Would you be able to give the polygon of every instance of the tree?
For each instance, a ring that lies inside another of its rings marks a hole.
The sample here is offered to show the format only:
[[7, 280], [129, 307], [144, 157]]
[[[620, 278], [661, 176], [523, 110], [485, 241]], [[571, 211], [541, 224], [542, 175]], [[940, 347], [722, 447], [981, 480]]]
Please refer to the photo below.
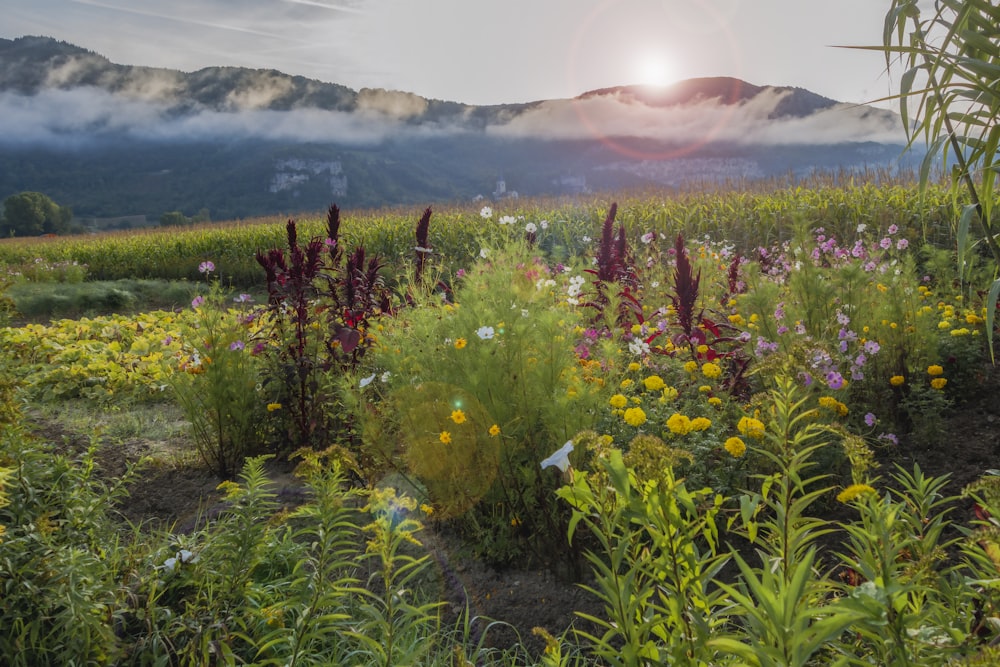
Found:
[[159, 220], [160, 227], [170, 227], [185, 226], [191, 224], [191, 219], [186, 216], [181, 211], [170, 211], [162, 214]]
[[35, 236], [43, 234], [58, 234], [66, 231], [72, 217], [71, 208], [57, 204], [47, 196], [38, 192], [23, 192], [4, 199], [4, 213], [0, 227], [0, 233], [6, 236]]

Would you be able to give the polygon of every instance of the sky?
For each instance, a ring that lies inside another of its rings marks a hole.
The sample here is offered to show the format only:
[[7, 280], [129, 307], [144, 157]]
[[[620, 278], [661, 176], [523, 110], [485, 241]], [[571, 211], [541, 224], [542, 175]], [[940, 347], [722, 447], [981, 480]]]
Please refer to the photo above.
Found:
[[115, 63], [193, 71], [210, 66], [239, 66], [277, 70], [354, 88], [380, 88], [410, 92], [429, 98], [483, 105], [570, 98], [593, 89], [632, 84], [662, 84], [693, 77], [732, 76], [756, 85], [797, 86], [841, 102], [866, 103], [891, 94], [895, 83], [885, 72], [882, 54], [839, 47], [879, 45], [888, 0], [468, 0], [56, 0], [3, 0], [0, 38], [45, 35], [94, 51]]

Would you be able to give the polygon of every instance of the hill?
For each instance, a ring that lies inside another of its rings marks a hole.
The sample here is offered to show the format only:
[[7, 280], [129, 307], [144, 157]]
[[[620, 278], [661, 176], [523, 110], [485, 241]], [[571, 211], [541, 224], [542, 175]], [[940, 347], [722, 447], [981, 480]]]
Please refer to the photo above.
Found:
[[6, 120], [0, 134], [0, 198], [26, 190], [42, 191], [83, 218], [138, 216], [154, 221], [165, 211], [179, 210], [191, 215], [206, 208], [214, 219], [321, 210], [333, 199], [347, 207], [525, 195], [574, 193], [626, 187], [679, 187], [685, 184], [897, 166], [904, 142], [898, 117], [888, 111], [842, 104], [798, 87], [762, 86], [727, 77], [691, 79], [663, 89], [627, 86], [590, 91], [571, 99], [542, 100], [525, 104], [477, 106], [381, 89], [358, 90], [270, 70], [212, 67], [190, 72], [116, 64], [85, 48], [43, 37], [0, 40], [0, 114]]

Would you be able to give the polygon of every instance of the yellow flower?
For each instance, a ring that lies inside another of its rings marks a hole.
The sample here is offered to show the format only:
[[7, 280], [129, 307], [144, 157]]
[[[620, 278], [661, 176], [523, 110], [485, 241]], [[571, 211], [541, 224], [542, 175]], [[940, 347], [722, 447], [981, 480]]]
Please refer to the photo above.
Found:
[[419, 508], [424, 514], [429, 516], [433, 514], [434, 510], [433, 506], [428, 504], [424, 503], [419, 506]]
[[944, 371], [942, 366], [936, 364], [928, 366], [927, 371], [928, 375], [935, 376], [942, 375]]
[[735, 458], [743, 457], [746, 451], [746, 446], [743, 440], [738, 437], [734, 436], [727, 439], [724, 444], [724, 448], [729, 454]]
[[614, 408], [619, 409], [624, 408], [627, 404], [627, 399], [624, 395], [620, 394], [614, 394], [609, 400], [610, 405]]
[[444, 444], [449, 444], [452, 442], [452, 438], [450, 432], [446, 431], [442, 431], [439, 436], [439, 440]]
[[759, 440], [764, 437], [766, 430], [765, 425], [759, 420], [755, 418], [742, 416], [737, 425], [737, 430], [742, 434]]
[[697, 417], [690, 421], [692, 431], [703, 431], [707, 429], [711, 426], [711, 422], [708, 418], [702, 417]]
[[279, 410], [283, 407], [281, 403], [270, 403], [268, 404], [267, 405], [267, 410], [268, 412], [272, 412], [278, 410]]
[[240, 485], [235, 482], [226, 480], [222, 482], [217, 486], [217, 490], [223, 491], [226, 500], [231, 500], [237, 496], [240, 492]]
[[852, 484], [839, 493], [836, 498], [840, 503], [847, 503], [865, 494], [871, 493], [875, 493], [875, 489], [867, 484]]
[[501, 429], [497, 424], [493, 424], [489, 429], [488, 433], [492, 437], [496, 437], [501, 433]]
[[691, 431], [691, 422], [688, 417], [679, 413], [675, 413], [667, 420], [666, 424], [669, 430], [676, 435], [685, 435]]
[[456, 424], [463, 424], [466, 420], [466, 416], [462, 410], [453, 410], [449, 418]]
[[624, 411], [624, 419], [626, 423], [632, 426], [637, 427], [646, 422], [647, 418], [645, 412], [639, 407], [633, 407]]
[[642, 327], [638, 324], [633, 324], [630, 330], [633, 335], [639, 335], [642, 331]]
[[698, 387], [698, 391], [701, 393], [709, 393], [712, 391], [712, 387], [709, 385], [702, 385]]
[[684, 364], [684, 370], [689, 373], [694, 373], [698, 368], [697, 362], [693, 361], [689, 361]]
[[934, 378], [931, 382], [932, 388], [938, 390], [942, 390], [947, 383], [947, 378]]
[[633, 384], [633, 380], [627, 378], [623, 380], [622, 380], [620, 384], [620, 388], [625, 389], [632, 385]]
[[644, 379], [643, 383], [646, 389], [650, 391], [658, 391], [662, 389], [666, 386], [665, 383], [661, 377], [657, 375], [653, 375]]
[[889, 380], [890, 384], [895, 387], [901, 386], [905, 382], [905, 378], [901, 375], [894, 375]]
[[630, 362], [628, 365], [628, 371], [633, 372], [640, 370], [641, 366], [638, 362]]
[[701, 369], [702, 373], [706, 378], [713, 379], [719, 378], [722, 373], [721, 368], [717, 364], [710, 362], [703, 364]]
[[455, 348], [460, 350], [467, 346], [467, 339], [459, 337], [455, 340], [454, 345]]
[[722, 399], [713, 395], [712, 397], [708, 398], [708, 403], [714, 407], [720, 407], [722, 404]]
[[662, 398], [666, 401], [671, 401], [677, 398], [679, 394], [678, 390], [674, 387], [668, 386], [663, 389]]
[[706, 344], [701, 344], [696, 347], [696, 351], [700, 354], [705, 354], [707, 353], [709, 348]]
[[956, 337], [965, 336], [970, 334], [970, 329], [963, 327], [962, 328], [954, 329], [950, 331], [950, 335]]

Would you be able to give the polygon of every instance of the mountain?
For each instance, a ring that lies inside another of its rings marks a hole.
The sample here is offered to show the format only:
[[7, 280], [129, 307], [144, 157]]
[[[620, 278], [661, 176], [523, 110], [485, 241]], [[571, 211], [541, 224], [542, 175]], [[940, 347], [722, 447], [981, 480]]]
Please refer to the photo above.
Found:
[[189, 215], [206, 208], [214, 219], [321, 210], [333, 200], [346, 207], [410, 204], [521, 194], [555, 194], [642, 186], [677, 187], [690, 183], [896, 166], [905, 143], [899, 117], [886, 110], [842, 104], [800, 88], [755, 85], [728, 77], [690, 79], [665, 88], [623, 86], [590, 91], [573, 98], [484, 107], [424, 98], [408, 92], [366, 88], [359, 90], [270, 70], [213, 66], [193, 72], [116, 64], [90, 50], [48, 38], [28, 36], [0, 43], [0, 198], [26, 190], [42, 191], [83, 218], [142, 216], [155, 221], [165, 211], [181, 210]]

